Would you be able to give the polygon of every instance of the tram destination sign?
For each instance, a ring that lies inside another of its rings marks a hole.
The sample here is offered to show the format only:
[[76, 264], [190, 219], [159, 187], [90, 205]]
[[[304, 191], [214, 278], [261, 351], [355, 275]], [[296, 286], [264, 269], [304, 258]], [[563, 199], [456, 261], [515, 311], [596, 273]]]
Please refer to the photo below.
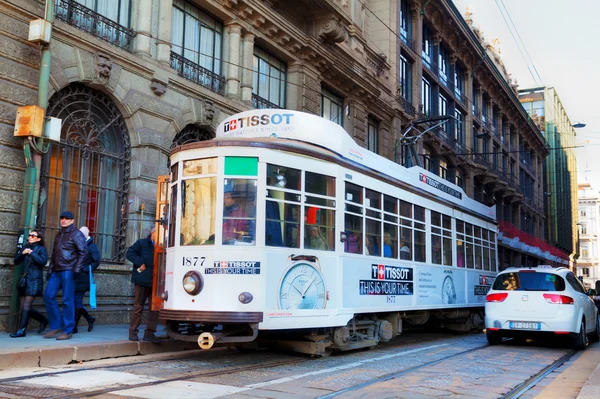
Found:
[[428, 176], [423, 173], [419, 173], [419, 180], [424, 183], [434, 188], [452, 196], [460, 200], [462, 199], [462, 193], [459, 191]]

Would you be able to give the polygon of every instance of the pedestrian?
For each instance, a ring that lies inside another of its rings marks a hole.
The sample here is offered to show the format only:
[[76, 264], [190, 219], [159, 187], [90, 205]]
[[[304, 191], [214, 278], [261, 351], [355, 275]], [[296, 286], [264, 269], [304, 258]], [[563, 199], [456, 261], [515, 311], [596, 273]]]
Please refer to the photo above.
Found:
[[[70, 339], [75, 325], [75, 316], [74, 295], [75, 291], [74, 274], [82, 269], [87, 257], [87, 247], [83, 233], [74, 226], [74, 214], [69, 211], [63, 211], [60, 215], [60, 222], [61, 228], [55, 238], [48, 274], [48, 282], [44, 294], [44, 299], [51, 329], [44, 337], [60, 340]], [[61, 313], [56, 300], [57, 293], [62, 290], [62, 303], [63, 311], [61, 324]]]
[[145, 238], [139, 239], [127, 250], [126, 255], [127, 259], [133, 263], [132, 276], [131, 281], [135, 284], [133, 313], [131, 315], [129, 331], [129, 341], [139, 341], [138, 334], [142, 318], [142, 312], [147, 301], [149, 310], [145, 328], [143, 340], [157, 344], [161, 342], [155, 335], [158, 319], [158, 311], [151, 310], [151, 297], [153, 274], [155, 233], [155, 228], [152, 228], [149, 235]]
[[82, 315], [88, 323], [88, 332], [92, 331], [94, 327], [95, 318], [89, 314], [83, 305], [83, 299], [87, 291], [90, 291], [90, 268], [92, 272], [96, 270], [100, 263], [100, 253], [92, 237], [89, 236], [89, 228], [83, 225], [79, 230], [85, 235], [88, 252], [83, 270], [75, 274], [75, 325], [73, 333], [78, 333], [78, 324]]
[[38, 334], [42, 333], [48, 324], [48, 319], [38, 311], [32, 307], [33, 302], [37, 296], [41, 296], [43, 292], [43, 271], [48, 259], [48, 254], [45, 245], [42, 233], [32, 229], [27, 238], [27, 242], [22, 249], [19, 250], [14, 259], [14, 264], [16, 265], [22, 262], [25, 276], [26, 285], [23, 287], [19, 287], [19, 291], [21, 307], [21, 317], [18, 332], [9, 335], [13, 338], [25, 337], [28, 324], [30, 317], [40, 322]]

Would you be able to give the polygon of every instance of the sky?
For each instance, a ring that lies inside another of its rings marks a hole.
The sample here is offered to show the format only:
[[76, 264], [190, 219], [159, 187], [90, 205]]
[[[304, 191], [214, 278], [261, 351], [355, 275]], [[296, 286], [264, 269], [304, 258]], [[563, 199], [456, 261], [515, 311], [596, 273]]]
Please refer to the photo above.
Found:
[[500, 42], [499, 46], [504, 64], [521, 89], [543, 86], [554, 87], [572, 123], [585, 123], [586, 127], [576, 129], [577, 137], [576, 143], [582, 147], [576, 149], [579, 182], [589, 181], [594, 189], [600, 190], [600, 100], [600, 46], [597, 41], [600, 36], [600, 0], [452, 0], [463, 16], [468, 6], [472, 13], [473, 25], [482, 29], [485, 40], [490, 42], [497, 37]]

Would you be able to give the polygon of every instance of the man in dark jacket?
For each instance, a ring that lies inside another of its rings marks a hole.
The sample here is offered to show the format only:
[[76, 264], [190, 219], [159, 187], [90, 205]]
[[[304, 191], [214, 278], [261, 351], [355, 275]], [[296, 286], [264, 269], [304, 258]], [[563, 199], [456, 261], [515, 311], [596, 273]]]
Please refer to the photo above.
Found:
[[[87, 247], [83, 233], [74, 226], [74, 214], [69, 211], [63, 211], [60, 216], [61, 229], [55, 237], [48, 275], [48, 282], [44, 294], [44, 299], [51, 329], [44, 337], [60, 340], [71, 339], [75, 324], [74, 289], [74, 274], [82, 269], [87, 255]], [[63, 297], [62, 334], [61, 331], [61, 315], [56, 299], [57, 293], [62, 290]]]
[[[142, 314], [145, 303], [151, 308], [151, 296], [153, 276], [155, 230], [153, 227], [148, 237], [140, 239], [133, 244], [126, 252], [127, 259], [133, 263], [132, 276], [131, 280], [135, 285], [135, 291], [134, 306], [130, 321], [129, 336], [129, 340], [134, 341], [138, 341], [138, 329], [142, 319]], [[161, 343], [155, 335], [158, 319], [158, 312], [149, 310], [144, 333], [144, 340], [154, 343]]]

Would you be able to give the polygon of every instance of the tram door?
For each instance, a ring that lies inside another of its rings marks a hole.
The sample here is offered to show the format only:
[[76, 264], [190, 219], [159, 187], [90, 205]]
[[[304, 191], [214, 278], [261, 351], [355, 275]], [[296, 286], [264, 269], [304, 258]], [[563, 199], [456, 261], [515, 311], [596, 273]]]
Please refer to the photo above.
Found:
[[158, 176], [158, 186], [156, 202], [156, 240], [154, 248], [154, 274], [152, 292], [152, 310], [160, 310], [164, 305], [164, 301], [160, 296], [165, 290], [166, 262], [166, 252], [168, 240], [169, 214], [169, 175]]

